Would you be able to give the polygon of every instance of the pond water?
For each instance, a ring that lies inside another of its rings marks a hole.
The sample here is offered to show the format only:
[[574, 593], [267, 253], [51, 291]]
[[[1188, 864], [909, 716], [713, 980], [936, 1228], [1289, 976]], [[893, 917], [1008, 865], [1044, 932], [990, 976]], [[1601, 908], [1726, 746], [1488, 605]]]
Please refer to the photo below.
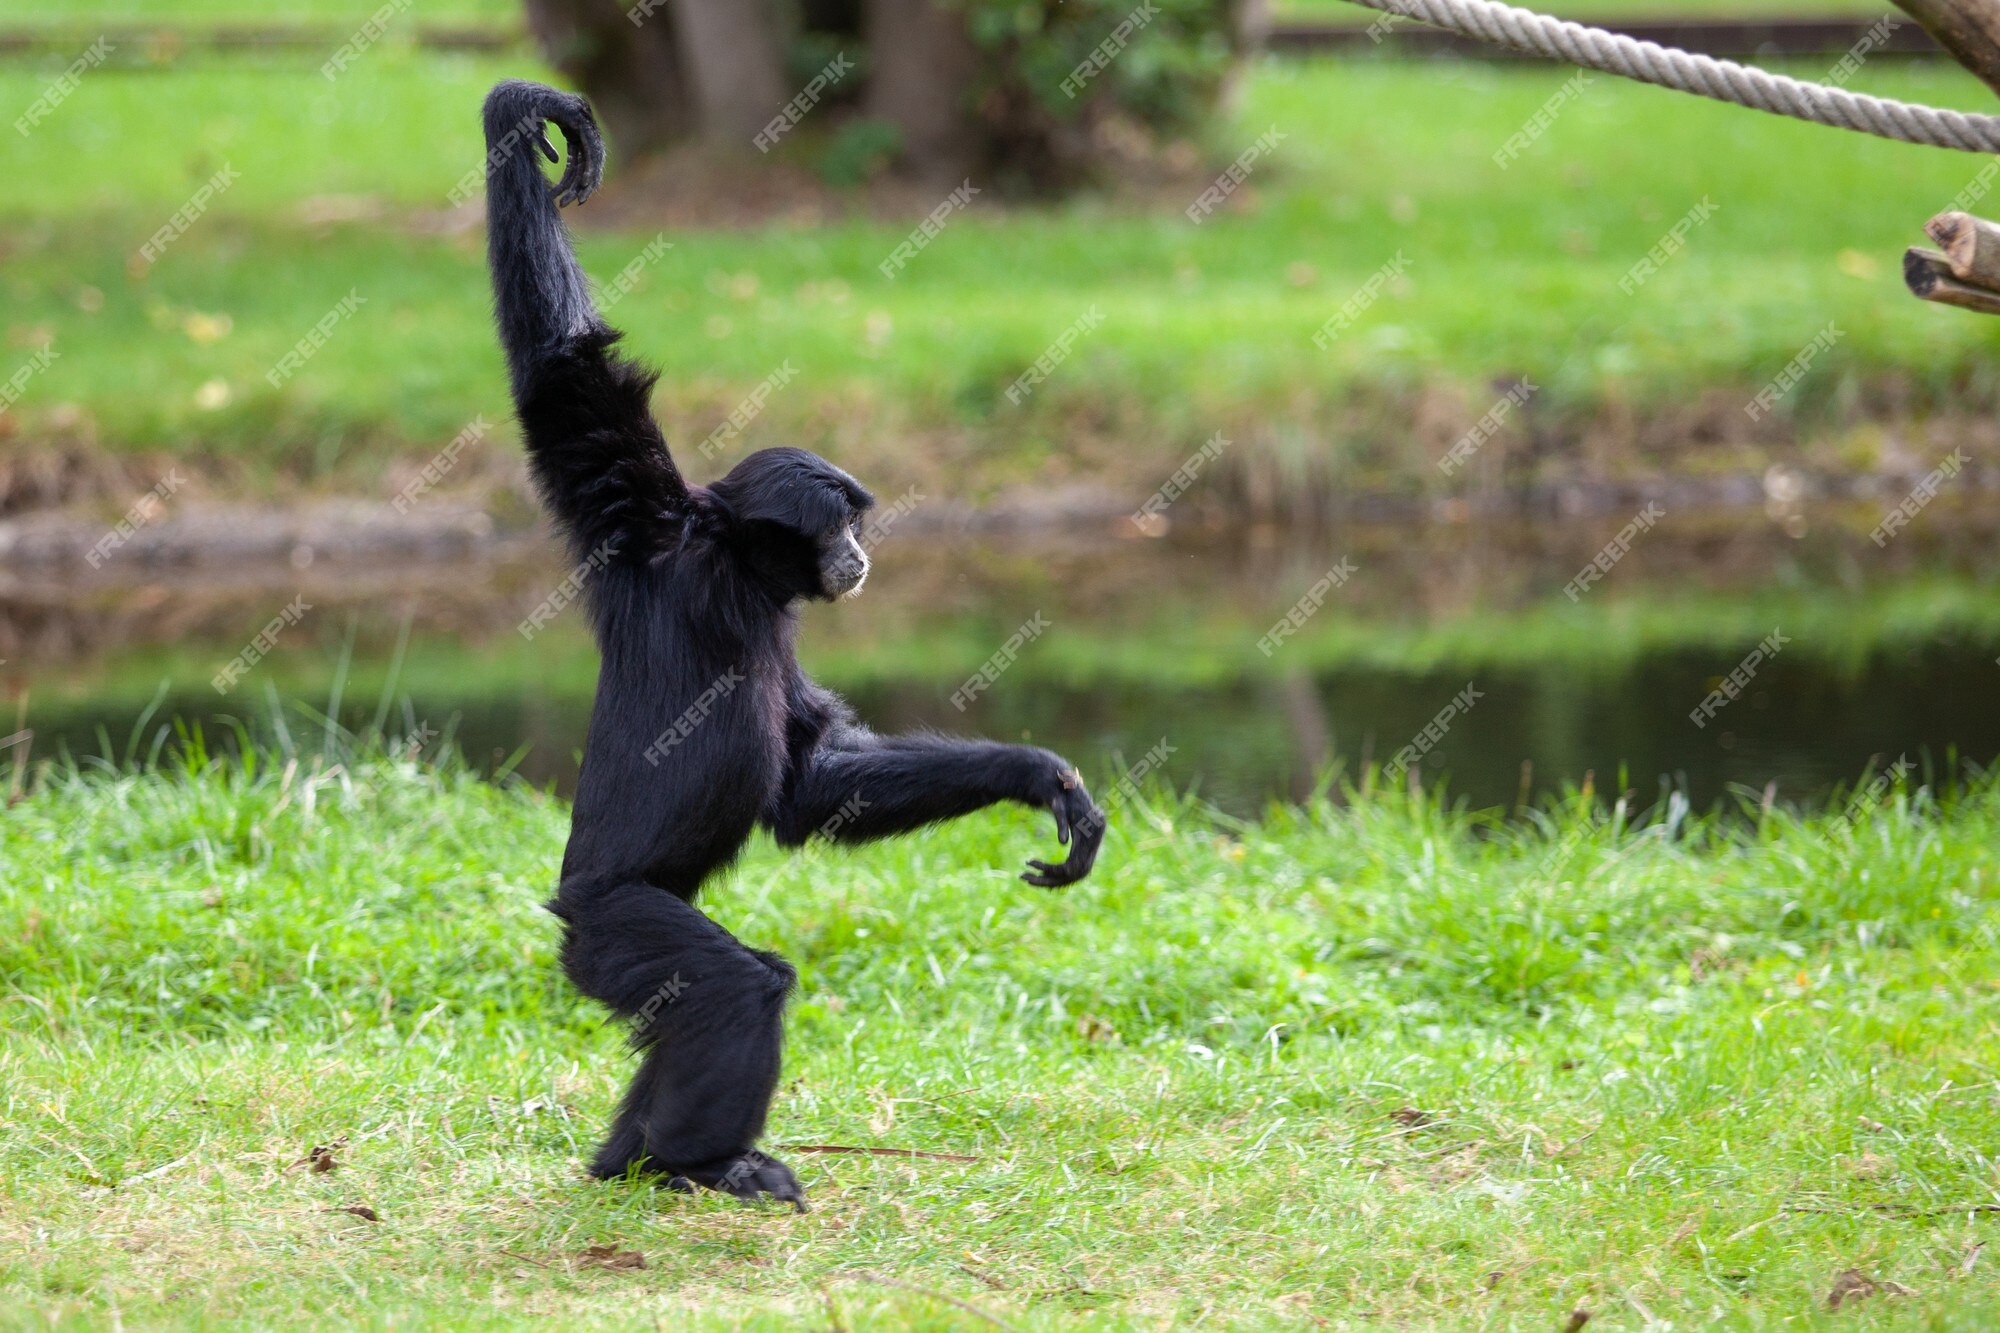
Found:
[[[1479, 806], [1509, 805], [1591, 779], [1598, 794], [1630, 790], [1643, 806], [1674, 788], [1705, 809], [1737, 791], [1813, 803], [1902, 758], [1940, 774], [2000, 755], [2000, 588], [1988, 572], [2000, 502], [1939, 502], [1884, 548], [1868, 539], [1875, 513], [1739, 510], [1666, 516], [1574, 601], [1563, 591], [1630, 515], [1556, 516], [1497, 524], [1359, 524], [1305, 534], [1270, 530], [1149, 540], [1109, 528], [1053, 541], [938, 534], [889, 541], [861, 598], [807, 611], [802, 656], [879, 730], [925, 726], [1051, 745], [1102, 782], [1164, 740], [1164, 779], [1239, 814], [1306, 794], [1329, 767], [1348, 775], [1403, 753], [1419, 776]], [[329, 710], [343, 726], [451, 738], [474, 762], [568, 789], [588, 718], [596, 660], [574, 607], [529, 640], [517, 628], [565, 574], [552, 552], [538, 545], [521, 560], [417, 570], [298, 569], [239, 571], [227, 579], [126, 573], [90, 587], [0, 580], [0, 734], [31, 729], [33, 754], [142, 755], [178, 722], [225, 733], [233, 720], [312, 744]], [[225, 698], [210, 686], [214, 674], [295, 597], [309, 607]], [[988, 688], [966, 703], [965, 684], [1019, 633], [1022, 641]], [[1270, 631], [1295, 608], [1300, 627], [1274, 646]]]

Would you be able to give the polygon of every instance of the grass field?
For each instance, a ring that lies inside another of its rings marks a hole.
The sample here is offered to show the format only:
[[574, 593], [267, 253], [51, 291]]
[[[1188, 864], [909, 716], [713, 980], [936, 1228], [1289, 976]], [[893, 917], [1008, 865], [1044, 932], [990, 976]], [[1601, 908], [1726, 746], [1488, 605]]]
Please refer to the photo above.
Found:
[[[973, 1161], [795, 1153], [816, 1207], [803, 1216], [578, 1179], [626, 1064], [616, 1034], [557, 980], [546, 914], [567, 811], [541, 795], [375, 758], [336, 772], [216, 762], [186, 773], [49, 775], [0, 821], [0, 1300], [9, 1322], [508, 1325], [534, 1319], [682, 1327], [990, 1327], [966, 1306], [1020, 1328], [1380, 1324], [1550, 1329], [1581, 1306], [1611, 1329], [1648, 1325], [1990, 1327], [2000, 1314], [1985, 1243], [2000, 1205], [1996, 881], [2000, 791], [1988, 784], [1943, 800], [1896, 789], [1838, 815], [1674, 819], [1642, 829], [1578, 802], [1513, 827], [1383, 794], [1236, 826], [1157, 798], [1120, 809], [1097, 876], [1061, 897], [1025, 888], [1012, 873], [1049, 840], [1042, 818], [996, 814], [890, 846], [799, 861], [760, 844], [709, 905], [733, 930], [791, 955], [803, 973], [772, 1141], [957, 1154]], [[1880, 1289], [1830, 1317], [1827, 1297], [1851, 1269]], [[644, 1268], [604, 1268], [591, 1246], [640, 1254]]]
[[[820, 447], [887, 486], [928, 479], [969, 495], [1007, 482], [1120, 472], [1156, 477], [1218, 428], [1266, 449], [1330, 459], [1357, 483], [1430, 475], [1436, 449], [1486, 410], [1495, 376], [1530, 375], [1543, 417], [1700, 412], [1743, 436], [1742, 402], [1831, 322], [1842, 332], [1779, 411], [1843, 419], [1993, 401], [1994, 325], [1904, 296], [1896, 261], [1923, 219], [1992, 167], [1979, 159], [1834, 133], [1601, 78], [1506, 170], [1491, 157], [1563, 84], [1561, 69], [1276, 62], [1264, 68], [1208, 151], [1220, 164], [1273, 126], [1287, 137], [1220, 214], [1197, 227], [1180, 212], [1206, 177], [1147, 199], [1094, 197], [1043, 210], [976, 201], [893, 282], [876, 269], [910, 224], [832, 208], [814, 221], [668, 229], [674, 245], [612, 312], [640, 353], [666, 366], [659, 407], [678, 439], [705, 437], [753, 387], [788, 361], [796, 374], [733, 448], [784, 442]], [[480, 159], [472, 112], [486, 85], [525, 64], [383, 49], [330, 85], [309, 67], [195, 60], [158, 72], [98, 71], [11, 153], [27, 189], [0, 200], [6, 355], [24, 362], [45, 342], [61, 354], [8, 415], [23, 440], [174, 458], [227, 479], [377, 485], [385, 457], [426, 458], [476, 415], [505, 420], [499, 364], [488, 327], [479, 227], [436, 233], [448, 190]], [[1868, 66], [1861, 80], [1873, 90], [1974, 108], [1990, 99], [1950, 67]], [[226, 165], [239, 179], [148, 269], [134, 255], [201, 183]], [[1023, 406], [1004, 391], [1067, 326], [1094, 307], [1103, 323]], [[367, 301], [292, 378], [273, 388], [265, 374], [351, 291]], [[1657, 275], [1627, 295], [1619, 280], [1704, 197], [1716, 210]], [[584, 236], [588, 266], [609, 278], [662, 229], [642, 223]], [[1325, 351], [1312, 335], [1400, 252], [1405, 272]], [[48, 75], [22, 64], [0, 67], [0, 105], [28, 104]], [[1592, 465], [1632, 463], [1630, 429], [1615, 430]]]

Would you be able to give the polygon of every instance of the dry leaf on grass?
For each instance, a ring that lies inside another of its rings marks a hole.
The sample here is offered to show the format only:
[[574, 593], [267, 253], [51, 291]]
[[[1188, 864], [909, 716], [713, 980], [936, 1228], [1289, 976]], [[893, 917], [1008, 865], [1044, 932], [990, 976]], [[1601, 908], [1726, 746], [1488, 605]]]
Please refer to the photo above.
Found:
[[1849, 1269], [1837, 1275], [1827, 1298], [1828, 1309], [1839, 1310], [1843, 1305], [1881, 1294], [1896, 1296], [1911, 1296], [1916, 1294], [1912, 1289], [1892, 1281], [1876, 1281], [1858, 1269]]
[[579, 1268], [593, 1267], [614, 1270], [631, 1270], [646, 1268], [646, 1262], [642, 1254], [636, 1251], [619, 1249], [609, 1245], [592, 1245], [576, 1256], [575, 1266]]
[[335, 1156], [348, 1143], [348, 1136], [343, 1134], [329, 1143], [314, 1146], [307, 1155], [291, 1163], [285, 1170], [290, 1171], [302, 1166], [309, 1166], [312, 1173], [329, 1173], [343, 1164]]
[[1077, 1031], [1085, 1040], [1096, 1043], [1115, 1043], [1121, 1039], [1115, 1027], [1110, 1021], [1093, 1014], [1084, 1014], [1077, 1019]]
[[1847, 1165], [1849, 1173], [1857, 1178], [1866, 1180], [1879, 1178], [1890, 1171], [1892, 1164], [1887, 1158], [1872, 1152], [1863, 1152], [1857, 1156], [1849, 1159]]

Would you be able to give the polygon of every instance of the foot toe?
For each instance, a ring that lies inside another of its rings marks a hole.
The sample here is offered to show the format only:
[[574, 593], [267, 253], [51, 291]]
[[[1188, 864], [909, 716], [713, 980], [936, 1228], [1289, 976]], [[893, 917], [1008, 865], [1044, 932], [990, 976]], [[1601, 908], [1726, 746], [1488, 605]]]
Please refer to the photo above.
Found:
[[728, 1161], [713, 1187], [747, 1202], [757, 1202], [767, 1196], [778, 1201], [792, 1203], [800, 1212], [805, 1210], [804, 1192], [793, 1172], [783, 1163], [753, 1150]]

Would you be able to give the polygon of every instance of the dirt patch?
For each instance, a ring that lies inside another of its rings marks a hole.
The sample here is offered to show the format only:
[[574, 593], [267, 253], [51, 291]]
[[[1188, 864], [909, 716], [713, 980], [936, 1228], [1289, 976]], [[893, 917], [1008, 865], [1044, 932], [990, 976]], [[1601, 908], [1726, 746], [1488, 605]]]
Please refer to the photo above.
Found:
[[87, 501], [125, 497], [152, 484], [157, 470], [149, 471], [149, 459], [111, 457], [82, 444], [25, 445], [9, 440], [0, 456], [0, 516], [53, 508]]
[[403, 515], [379, 501], [334, 498], [281, 507], [192, 503], [167, 517], [122, 531], [98, 516], [72, 512], [42, 512], [0, 522], [0, 570], [55, 572], [108, 578], [155, 577], [163, 571], [236, 566], [305, 570], [320, 562], [355, 565], [463, 560], [474, 555], [499, 560], [515, 547], [540, 541], [533, 528], [502, 528], [486, 510], [439, 502]]
[[[1457, 525], [1477, 520], [1538, 521], [1616, 515], [1653, 503], [1672, 513], [1760, 510], [1771, 523], [1805, 525], [1808, 509], [1828, 505], [1887, 510], [1920, 487], [1929, 469], [1919, 465], [1855, 475], [1814, 473], [1781, 465], [1715, 476], [1563, 480], [1465, 495], [1427, 496], [1405, 492], [1324, 490], [1308, 493], [1259, 477], [1221, 471], [1206, 492], [1187, 495], [1163, 513], [1136, 518], [1138, 488], [1090, 482], [1006, 486], [979, 504], [917, 487], [881, 490], [884, 537], [976, 536], [1023, 541], [1141, 542], [1176, 534], [1228, 540], [1273, 531], [1311, 532], [1359, 523]], [[526, 482], [431, 498], [401, 513], [384, 498], [313, 495], [287, 502], [226, 502], [181, 497], [136, 525], [93, 504], [0, 517], [0, 592], [12, 579], [52, 577], [84, 585], [125, 586], [179, 572], [227, 582], [234, 572], [285, 579], [312, 569], [356, 570], [506, 564], [555, 550]], [[1948, 484], [1959, 499], [2000, 491], [2000, 460], [1968, 464]]]

